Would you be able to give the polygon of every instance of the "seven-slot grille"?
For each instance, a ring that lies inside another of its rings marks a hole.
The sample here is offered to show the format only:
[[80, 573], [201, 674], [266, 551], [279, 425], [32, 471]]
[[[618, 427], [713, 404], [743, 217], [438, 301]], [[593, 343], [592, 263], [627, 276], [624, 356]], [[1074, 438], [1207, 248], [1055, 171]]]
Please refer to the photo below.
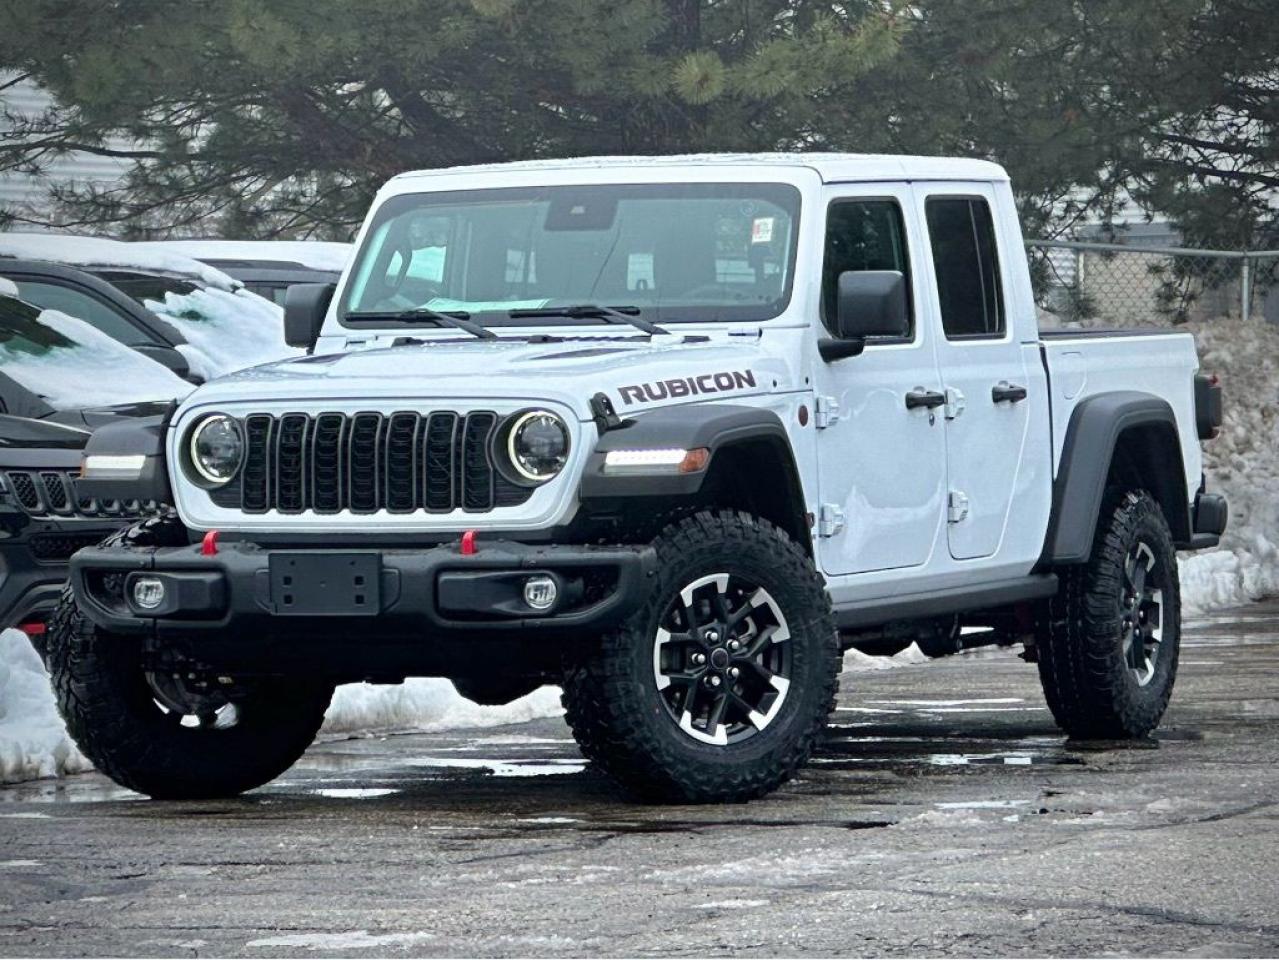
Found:
[[408, 411], [392, 413], [249, 414], [241, 419], [246, 444], [245, 463], [236, 480], [209, 493], [216, 505], [255, 514], [267, 511], [370, 514], [380, 510], [396, 513], [465, 511], [481, 512], [525, 502], [533, 491], [504, 479], [492, 462], [491, 440], [502, 419], [491, 410], [464, 414], [448, 411], [422, 413]]
[[61, 470], [8, 470], [3, 472], [5, 482], [2, 486], [7, 489], [20, 508], [31, 517], [45, 517], [133, 518], [157, 510], [157, 505], [150, 502], [111, 500], [100, 500], [80, 496], [75, 486], [76, 472]]

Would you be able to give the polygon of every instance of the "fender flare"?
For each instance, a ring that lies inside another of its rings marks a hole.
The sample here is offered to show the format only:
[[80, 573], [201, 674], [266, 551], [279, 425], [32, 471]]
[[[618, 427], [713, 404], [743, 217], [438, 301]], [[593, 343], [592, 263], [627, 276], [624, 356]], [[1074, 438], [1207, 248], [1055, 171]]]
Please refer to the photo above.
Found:
[[93, 432], [85, 448], [85, 454], [140, 455], [145, 457], [144, 466], [138, 477], [130, 480], [81, 478], [77, 482], [77, 489], [87, 496], [101, 499], [150, 500], [167, 504], [173, 503], [168, 474], [165, 447], [166, 434], [177, 405], [173, 403], [165, 413], [105, 424]]
[[1043, 566], [1078, 564], [1088, 562], [1116, 446], [1123, 432], [1136, 427], [1148, 427], [1171, 439], [1176, 461], [1156, 464], [1156, 469], [1171, 474], [1161, 490], [1151, 490], [1164, 508], [1175, 541], [1180, 545], [1190, 540], [1188, 501], [1178, 427], [1171, 405], [1158, 396], [1138, 391], [1113, 391], [1090, 396], [1081, 401], [1071, 413], [1054, 487], [1052, 508], [1042, 560]]
[[[717, 451], [741, 442], [762, 440], [777, 448], [784, 460], [802, 506], [802, 490], [787, 431], [776, 413], [761, 408], [719, 403], [670, 406], [639, 414], [602, 434], [584, 469], [579, 494], [582, 499], [646, 497], [690, 497], [697, 494], [713, 468]], [[609, 475], [604, 473], [605, 456], [609, 451], [623, 449], [704, 448], [711, 450], [711, 459], [706, 469], [694, 474]]]

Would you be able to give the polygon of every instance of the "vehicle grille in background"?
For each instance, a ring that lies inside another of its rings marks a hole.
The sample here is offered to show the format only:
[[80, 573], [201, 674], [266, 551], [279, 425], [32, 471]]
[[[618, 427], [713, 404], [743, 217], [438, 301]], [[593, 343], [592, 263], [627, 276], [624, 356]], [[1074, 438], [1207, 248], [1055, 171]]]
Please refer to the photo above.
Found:
[[2, 472], [5, 482], [2, 486], [9, 491], [19, 507], [32, 517], [77, 517], [130, 519], [156, 512], [159, 507], [153, 502], [109, 500], [99, 500], [80, 496], [76, 487], [76, 472], [61, 470], [10, 470]]
[[498, 415], [487, 410], [463, 414], [445, 410], [424, 414], [407, 411], [385, 414], [372, 412], [268, 415], [252, 414], [243, 419], [246, 442], [246, 462], [238, 480], [209, 494], [216, 505], [258, 514], [266, 511], [370, 514], [380, 510], [405, 514], [421, 511], [445, 513], [458, 509], [477, 513], [526, 502], [533, 490], [509, 482], [495, 469], [490, 452], [492, 435], [499, 423]]

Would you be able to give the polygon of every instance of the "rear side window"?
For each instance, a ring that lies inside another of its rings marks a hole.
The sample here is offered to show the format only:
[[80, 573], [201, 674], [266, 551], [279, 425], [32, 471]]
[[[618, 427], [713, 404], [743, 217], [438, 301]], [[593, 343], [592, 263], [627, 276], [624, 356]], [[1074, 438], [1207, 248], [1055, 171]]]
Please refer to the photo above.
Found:
[[[903, 218], [898, 204], [890, 200], [840, 200], [832, 203], [828, 210], [822, 283], [822, 319], [829, 329], [833, 329], [839, 275], [849, 271], [899, 271], [906, 277], [908, 294], [911, 287]], [[910, 335], [913, 336], [913, 310]]]
[[989, 206], [982, 198], [930, 198], [926, 204], [926, 214], [944, 332], [948, 338], [1000, 337], [1005, 331], [1005, 312], [998, 265], [994, 226]]

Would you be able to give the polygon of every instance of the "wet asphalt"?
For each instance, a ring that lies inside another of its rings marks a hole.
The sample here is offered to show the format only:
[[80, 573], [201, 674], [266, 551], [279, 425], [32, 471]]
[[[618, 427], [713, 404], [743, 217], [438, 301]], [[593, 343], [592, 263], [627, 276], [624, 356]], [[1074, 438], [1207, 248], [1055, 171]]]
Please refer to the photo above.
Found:
[[1230, 956], [1279, 954], [1279, 602], [1188, 623], [1174, 703], [1154, 741], [1141, 744], [1074, 745], [1058, 734], [1042, 701], [1035, 671], [1011, 650], [983, 650], [936, 662], [849, 674], [825, 744], [799, 779], [763, 801], [734, 806], [648, 807], [623, 803], [583, 764], [563, 722], [554, 719], [486, 730], [320, 742], [284, 778], [235, 802], [156, 803], [138, 797], [93, 774], [0, 789], [0, 955], [78, 956], [681, 955], [1073, 955]]

